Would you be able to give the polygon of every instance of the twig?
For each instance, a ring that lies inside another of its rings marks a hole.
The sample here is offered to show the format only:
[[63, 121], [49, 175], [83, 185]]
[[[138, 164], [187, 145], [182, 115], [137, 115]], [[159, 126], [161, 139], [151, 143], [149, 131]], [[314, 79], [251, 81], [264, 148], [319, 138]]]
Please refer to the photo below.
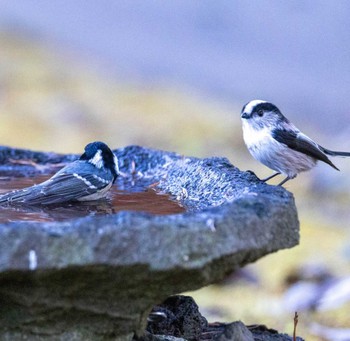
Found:
[[36, 161], [31, 160], [27, 160], [21, 159], [17, 160], [15, 159], [9, 158], [9, 162], [10, 162], [13, 164], [22, 165], [26, 165], [31, 166], [38, 170], [40, 172], [44, 172], [53, 168], [56, 168], [65, 166], [68, 163], [59, 163], [41, 164], [34, 162]]
[[296, 341], [296, 330], [298, 322], [298, 314], [299, 313], [295, 312], [294, 319], [294, 324], [293, 337], [293, 341]]

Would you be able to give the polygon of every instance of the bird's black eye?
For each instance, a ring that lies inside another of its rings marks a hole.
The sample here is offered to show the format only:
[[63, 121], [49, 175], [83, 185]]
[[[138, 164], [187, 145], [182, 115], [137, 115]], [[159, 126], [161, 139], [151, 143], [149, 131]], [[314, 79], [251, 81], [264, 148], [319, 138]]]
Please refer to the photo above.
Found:
[[261, 109], [257, 111], [257, 115], [260, 117], [262, 117], [264, 115], [264, 111]]

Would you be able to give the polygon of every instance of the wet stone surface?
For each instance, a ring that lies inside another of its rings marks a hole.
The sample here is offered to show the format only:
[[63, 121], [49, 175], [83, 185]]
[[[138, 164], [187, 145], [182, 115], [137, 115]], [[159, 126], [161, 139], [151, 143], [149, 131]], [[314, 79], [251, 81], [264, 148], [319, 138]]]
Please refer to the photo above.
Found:
[[[118, 190], [130, 190], [130, 186], [140, 192], [150, 186], [179, 200], [186, 211], [182, 213], [161, 215], [132, 211], [128, 211], [49, 222], [13, 222], [0, 224], [0, 340], [127, 340], [144, 335], [148, 315], [154, 305], [173, 294], [196, 289], [220, 280], [232, 271], [269, 253], [297, 245], [299, 238], [299, 224], [293, 196], [283, 188], [262, 184], [252, 173], [240, 171], [223, 158], [200, 159], [185, 157], [172, 153], [131, 146], [115, 150], [124, 176], [117, 179]], [[58, 166], [76, 159], [77, 155], [62, 155], [4, 148], [0, 149], [0, 177], [47, 175], [56, 171]]]

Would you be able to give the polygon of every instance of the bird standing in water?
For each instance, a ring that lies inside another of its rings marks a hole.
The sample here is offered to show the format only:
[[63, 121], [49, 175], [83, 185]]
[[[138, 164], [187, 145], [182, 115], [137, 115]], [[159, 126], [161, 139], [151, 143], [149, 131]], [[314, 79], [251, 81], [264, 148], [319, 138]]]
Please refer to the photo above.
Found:
[[79, 159], [67, 165], [50, 178], [42, 183], [22, 189], [13, 191], [0, 195], [0, 204], [48, 205], [74, 201], [83, 201], [96, 200], [104, 198], [119, 174], [118, 159], [108, 146], [102, 142], [92, 142], [85, 147], [85, 152], [81, 155]]

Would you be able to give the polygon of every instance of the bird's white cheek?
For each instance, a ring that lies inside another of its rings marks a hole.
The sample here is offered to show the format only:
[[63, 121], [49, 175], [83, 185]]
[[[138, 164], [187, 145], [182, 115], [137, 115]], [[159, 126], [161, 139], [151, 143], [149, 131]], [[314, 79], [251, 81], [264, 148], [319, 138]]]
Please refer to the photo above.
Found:
[[94, 157], [88, 161], [96, 167], [100, 169], [104, 166], [103, 162], [102, 151], [100, 150], [98, 150], [94, 156]]

